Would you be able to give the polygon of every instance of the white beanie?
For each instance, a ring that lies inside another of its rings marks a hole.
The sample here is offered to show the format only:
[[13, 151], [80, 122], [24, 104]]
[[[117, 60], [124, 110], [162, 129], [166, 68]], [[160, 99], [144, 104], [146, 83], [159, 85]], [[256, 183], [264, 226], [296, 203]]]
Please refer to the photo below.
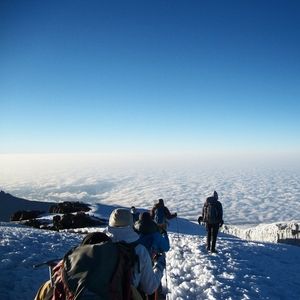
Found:
[[119, 209], [114, 209], [109, 218], [109, 226], [112, 227], [122, 227], [133, 226], [133, 219], [130, 210], [122, 208], [117, 208]]

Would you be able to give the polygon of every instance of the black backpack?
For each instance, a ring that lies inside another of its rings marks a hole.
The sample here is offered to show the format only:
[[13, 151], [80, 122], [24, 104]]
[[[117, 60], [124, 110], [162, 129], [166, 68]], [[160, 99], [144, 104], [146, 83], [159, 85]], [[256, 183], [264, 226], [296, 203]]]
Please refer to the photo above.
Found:
[[89, 245], [81, 245], [69, 251], [64, 257], [53, 269], [53, 280], [52, 299], [59, 300], [81, 300], [85, 299], [94, 300], [111, 300], [128, 300], [132, 298], [131, 284], [133, 267], [138, 258], [134, 249], [137, 243], [128, 244], [121, 242], [115, 243], [108, 241], [99, 244]]
[[205, 204], [204, 212], [203, 221], [209, 224], [216, 224], [220, 223], [222, 219], [220, 209], [221, 209], [219, 203], [216, 201], [207, 201]]

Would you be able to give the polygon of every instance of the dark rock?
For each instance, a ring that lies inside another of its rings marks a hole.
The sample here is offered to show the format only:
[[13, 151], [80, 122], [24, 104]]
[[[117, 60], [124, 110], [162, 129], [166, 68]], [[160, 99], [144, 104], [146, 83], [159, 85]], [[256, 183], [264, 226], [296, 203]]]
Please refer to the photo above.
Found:
[[84, 203], [78, 202], [73, 202], [65, 201], [67, 202], [58, 203], [54, 205], [52, 205], [49, 209], [49, 213], [58, 213], [65, 214], [77, 212], [86, 212], [90, 210], [90, 209], [89, 205]]
[[36, 219], [31, 219], [29, 220], [28, 220], [22, 223], [23, 224], [27, 226], [34, 227], [34, 228], [38, 228], [40, 229], [42, 225], [45, 225], [42, 222]]
[[103, 225], [105, 224], [102, 220], [88, 215], [83, 212], [79, 212], [75, 214], [65, 214], [62, 216], [57, 215], [53, 217], [53, 227], [55, 230], [80, 228], [87, 227]]
[[45, 212], [37, 210], [33, 210], [31, 211], [18, 211], [13, 214], [10, 218], [10, 221], [20, 221], [25, 220], [34, 219], [38, 217]]

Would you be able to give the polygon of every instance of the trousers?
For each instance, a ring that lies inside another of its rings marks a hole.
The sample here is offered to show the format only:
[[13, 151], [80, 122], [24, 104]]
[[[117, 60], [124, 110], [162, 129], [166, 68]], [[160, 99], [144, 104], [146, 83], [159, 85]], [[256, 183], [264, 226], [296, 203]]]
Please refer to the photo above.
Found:
[[213, 251], [215, 251], [216, 244], [218, 232], [219, 230], [219, 224], [208, 224], [206, 225], [207, 233], [207, 249]]

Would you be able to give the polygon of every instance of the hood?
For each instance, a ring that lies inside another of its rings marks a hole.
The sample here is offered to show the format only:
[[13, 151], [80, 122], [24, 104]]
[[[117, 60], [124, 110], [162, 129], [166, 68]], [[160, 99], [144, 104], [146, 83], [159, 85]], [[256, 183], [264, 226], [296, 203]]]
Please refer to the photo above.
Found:
[[206, 203], [213, 203], [217, 202], [217, 200], [213, 195], [212, 197], [208, 197], [206, 200]]
[[106, 232], [112, 240], [114, 242], [125, 241], [123, 242], [130, 243], [134, 242], [139, 239], [139, 237], [137, 233], [134, 230], [132, 226], [120, 227], [113, 227], [109, 226], [104, 230], [105, 234]]
[[156, 223], [151, 219], [152, 220], [143, 221], [145, 220], [139, 220], [135, 223], [134, 227], [137, 232], [141, 234], [148, 234], [153, 233], [158, 231], [158, 227]]

